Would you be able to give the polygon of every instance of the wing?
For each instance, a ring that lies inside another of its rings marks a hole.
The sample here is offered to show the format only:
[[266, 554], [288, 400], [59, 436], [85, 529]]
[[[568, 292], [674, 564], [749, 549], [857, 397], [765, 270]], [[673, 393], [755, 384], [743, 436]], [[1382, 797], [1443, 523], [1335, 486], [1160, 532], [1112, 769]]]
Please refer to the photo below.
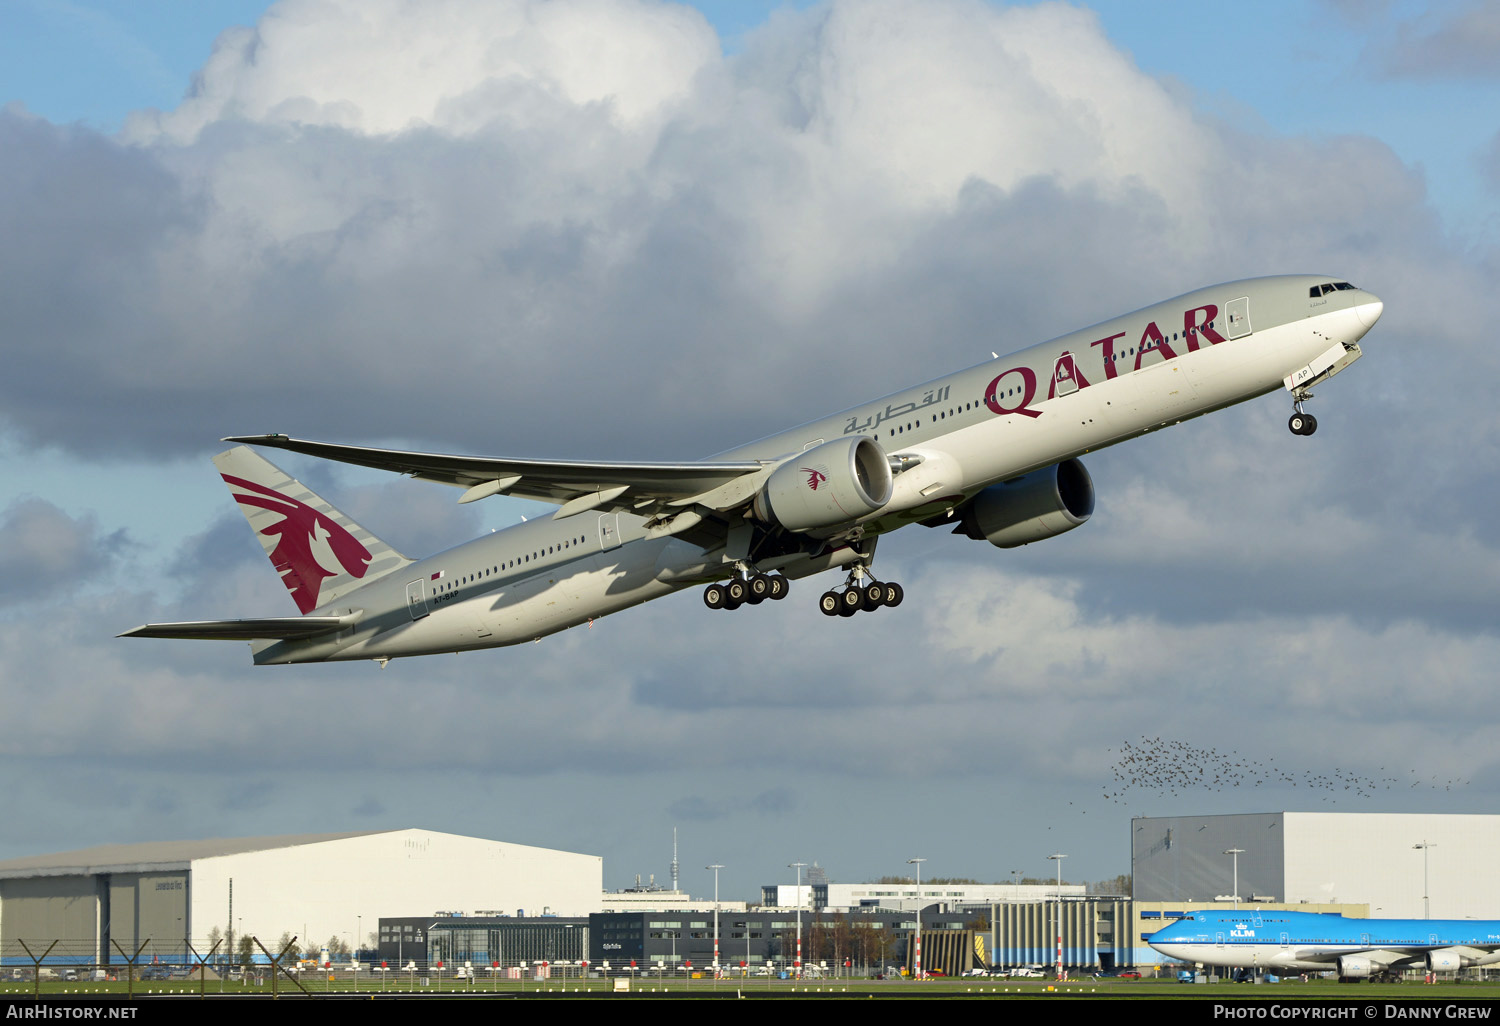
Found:
[[281, 617], [146, 624], [118, 635], [118, 637], [140, 637], [170, 639], [219, 640], [301, 639], [339, 630], [356, 622], [359, 614], [349, 614], [342, 616], [315, 616]]
[[561, 505], [555, 516], [561, 518], [592, 509], [629, 510], [646, 514], [697, 504], [725, 511], [748, 500], [772, 463], [757, 461], [664, 463], [629, 463], [527, 460], [400, 451], [294, 439], [282, 434], [228, 437], [224, 441], [284, 449], [324, 459], [395, 472], [466, 489], [460, 503], [502, 493]]

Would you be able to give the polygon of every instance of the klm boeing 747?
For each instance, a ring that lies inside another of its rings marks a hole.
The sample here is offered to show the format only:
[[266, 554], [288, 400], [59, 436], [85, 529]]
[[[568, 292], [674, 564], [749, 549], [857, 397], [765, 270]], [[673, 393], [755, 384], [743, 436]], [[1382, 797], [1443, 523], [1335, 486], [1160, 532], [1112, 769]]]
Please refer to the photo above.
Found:
[[1289, 911], [1243, 909], [1196, 911], [1149, 936], [1150, 946], [1170, 958], [1213, 966], [1319, 972], [1336, 970], [1341, 978], [1362, 978], [1403, 971], [1448, 972], [1500, 962], [1500, 922], [1476, 920], [1351, 919], [1336, 915]]
[[[238, 444], [214, 461], [303, 616], [147, 624], [122, 636], [250, 641], [256, 664], [389, 658], [480, 649], [529, 641], [695, 585], [709, 608], [723, 611], [785, 597], [793, 580], [840, 568], [848, 574], [844, 585], [820, 595], [821, 612], [840, 617], [901, 604], [904, 589], [872, 573], [878, 537], [908, 524], [952, 528], [954, 533], [1006, 549], [1052, 537], [1082, 525], [1095, 510], [1094, 488], [1079, 456], [1283, 388], [1291, 395], [1290, 431], [1311, 436], [1318, 424], [1304, 408], [1312, 389], [1361, 357], [1360, 341], [1383, 313], [1379, 298], [1334, 277], [1301, 275], [1244, 280], [1192, 292], [696, 462], [621, 463], [550, 461], [395, 451], [295, 439], [277, 434], [225, 438]], [[246, 446], [278, 448], [459, 487], [463, 503], [505, 494], [557, 504], [557, 511], [417, 561], [399, 553]]]

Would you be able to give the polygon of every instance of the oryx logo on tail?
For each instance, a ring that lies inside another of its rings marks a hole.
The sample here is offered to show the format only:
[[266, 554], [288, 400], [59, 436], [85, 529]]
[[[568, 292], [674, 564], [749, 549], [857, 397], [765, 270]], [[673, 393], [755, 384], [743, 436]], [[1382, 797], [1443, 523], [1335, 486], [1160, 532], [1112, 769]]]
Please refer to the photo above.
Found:
[[243, 478], [221, 474], [239, 504], [282, 514], [283, 520], [259, 529], [260, 534], [277, 539], [276, 545], [267, 552], [301, 612], [305, 614], [317, 607], [323, 580], [343, 573], [363, 579], [372, 558], [370, 551], [337, 522], [309, 506], [272, 489]]

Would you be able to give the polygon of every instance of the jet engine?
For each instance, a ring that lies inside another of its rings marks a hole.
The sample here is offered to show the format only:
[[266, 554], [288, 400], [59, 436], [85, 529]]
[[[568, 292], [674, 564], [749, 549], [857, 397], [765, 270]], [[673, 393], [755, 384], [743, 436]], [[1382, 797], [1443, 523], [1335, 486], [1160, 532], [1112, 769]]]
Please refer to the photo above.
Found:
[[1338, 973], [1341, 978], [1366, 978], [1384, 971], [1384, 967], [1367, 957], [1358, 955], [1347, 955], [1338, 957]]
[[1071, 459], [1050, 467], [987, 487], [961, 508], [962, 521], [955, 531], [975, 540], [987, 540], [997, 547], [1010, 548], [1049, 538], [1073, 529], [1087, 521], [1094, 511], [1095, 495], [1091, 479], [1081, 462]]
[[1427, 952], [1425, 959], [1427, 972], [1453, 972], [1475, 963], [1475, 959], [1471, 957], [1465, 957], [1463, 953], [1456, 949], [1449, 948], [1435, 950]]
[[892, 496], [893, 476], [886, 454], [872, 438], [858, 436], [820, 444], [791, 458], [773, 471], [754, 503], [754, 514], [760, 519], [794, 532], [805, 532], [851, 524], [885, 506]]

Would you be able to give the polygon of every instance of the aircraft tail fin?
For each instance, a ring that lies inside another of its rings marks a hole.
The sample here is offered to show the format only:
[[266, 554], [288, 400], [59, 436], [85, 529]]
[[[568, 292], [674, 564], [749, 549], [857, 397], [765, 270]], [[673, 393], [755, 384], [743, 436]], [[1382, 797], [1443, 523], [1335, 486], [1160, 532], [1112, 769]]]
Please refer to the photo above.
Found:
[[213, 457], [216, 466], [302, 614], [337, 600], [341, 595], [408, 565], [412, 561], [379, 539], [289, 475], [247, 447], [241, 445]]

